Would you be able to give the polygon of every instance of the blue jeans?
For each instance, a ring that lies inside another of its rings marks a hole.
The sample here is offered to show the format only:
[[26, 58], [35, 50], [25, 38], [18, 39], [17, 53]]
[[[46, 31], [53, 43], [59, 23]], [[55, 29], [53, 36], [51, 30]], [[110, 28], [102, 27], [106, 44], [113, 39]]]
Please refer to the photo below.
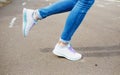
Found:
[[70, 14], [69, 14], [65, 24], [65, 26], [61, 35], [61, 41], [65, 42], [69, 42], [71, 39], [74, 33], [77, 29], [81, 23], [90, 7], [93, 5], [94, 1], [95, 0], [60, 0], [56, 2], [49, 6], [38, 9], [40, 19], [41, 18], [45, 18], [51, 15], [65, 12], [70, 11], [71, 11]]

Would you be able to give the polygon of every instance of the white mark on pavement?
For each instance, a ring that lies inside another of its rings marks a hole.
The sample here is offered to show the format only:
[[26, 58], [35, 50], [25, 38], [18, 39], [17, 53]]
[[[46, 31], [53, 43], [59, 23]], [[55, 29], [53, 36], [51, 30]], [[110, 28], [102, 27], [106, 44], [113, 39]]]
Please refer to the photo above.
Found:
[[26, 2], [23, 2], [22, 5], [25, 6], [26, 4]]
[[11, 21], [9, 27], [10, 28], [12, 28], [17, 18], [15, 16]]

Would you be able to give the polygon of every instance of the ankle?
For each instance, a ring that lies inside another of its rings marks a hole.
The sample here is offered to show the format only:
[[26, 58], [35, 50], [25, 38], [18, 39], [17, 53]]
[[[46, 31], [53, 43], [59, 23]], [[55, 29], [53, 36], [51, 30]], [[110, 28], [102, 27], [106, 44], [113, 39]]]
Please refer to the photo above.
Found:
[[58, 45], [63, 46], [67, 46], [69, 44], [64, 42], [60, 41], [59, 40]]
[[33, 14], [34, 21], [35, 20], [37, 21], [40, 20], [39, 16], [38, 15], [36, 9]]

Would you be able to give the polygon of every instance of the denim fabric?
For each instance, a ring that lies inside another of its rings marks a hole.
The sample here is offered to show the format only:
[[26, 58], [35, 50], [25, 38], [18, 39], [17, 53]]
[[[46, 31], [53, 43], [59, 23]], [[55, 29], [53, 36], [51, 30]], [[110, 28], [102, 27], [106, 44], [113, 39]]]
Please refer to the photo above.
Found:
[[58, 1], [49, 6], [38, 9], [38, 11], [41, 17], [44, 18], [45, 18], [51, 15], [65, 12], [70, 11], [70, 14], [69, 14], [65, 24], [65, 26], [61, 35], [60, 39], [66, 41], [66, 42], [70, 41], [74, 33], [81, 23], [90, 7], [93, 5], [94, 1], [95, 0], [58, 0]]

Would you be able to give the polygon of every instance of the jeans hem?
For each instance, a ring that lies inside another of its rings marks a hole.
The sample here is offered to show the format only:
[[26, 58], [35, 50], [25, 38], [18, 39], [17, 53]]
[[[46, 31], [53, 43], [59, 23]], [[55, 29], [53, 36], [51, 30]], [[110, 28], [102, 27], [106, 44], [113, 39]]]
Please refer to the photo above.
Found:
[[64, 39], [60, 38], [60, 41], [64, 43], [69, 43], [71, 41], [62, 40]]
[[36, 13], [37, 13], [40, 20], [43, 19], [38, 9], [37, 8]]

